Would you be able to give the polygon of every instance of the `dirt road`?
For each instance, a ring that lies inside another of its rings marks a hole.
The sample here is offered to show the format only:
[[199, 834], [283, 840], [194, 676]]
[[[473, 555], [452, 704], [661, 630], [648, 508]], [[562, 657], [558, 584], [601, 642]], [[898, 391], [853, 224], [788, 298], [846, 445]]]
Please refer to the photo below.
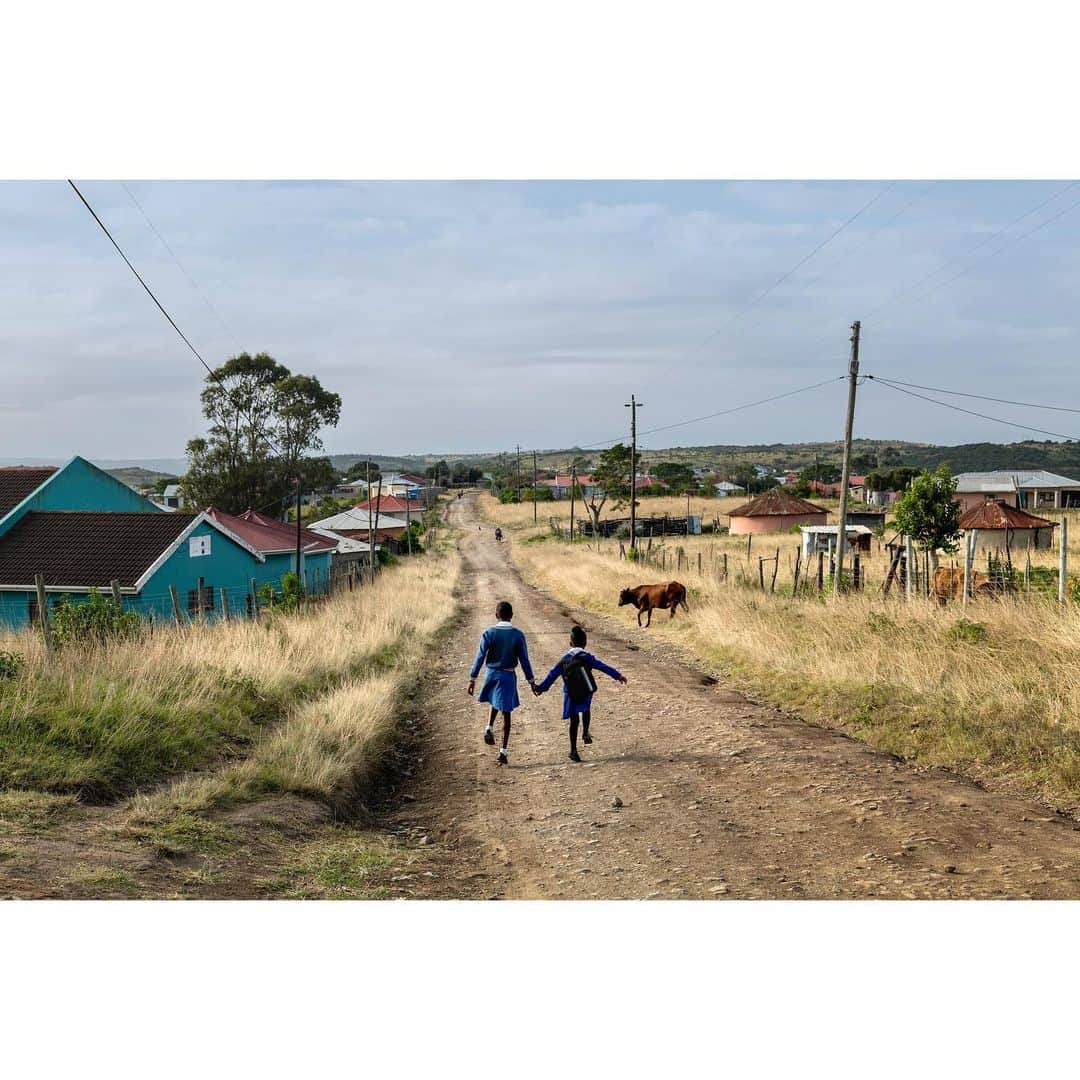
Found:
[[[835, 732], [802, 722], [732, 691], [642, 630], [568, 608], [525, 584], [486, 523], [479, 532], [472, 504], [465, 498], [450, 511], [462, 529], [467, 615], [432, 673], [422, 724], [423, 764], [392, 824], [404, 832], [424, 835], [436, 874], [422, 892], [431, 896], [523, 898], [848, 898], [1080, 897], [1080, 825], [1033, 802], [992, 794], [942, 771], [921, 771]], [[565, 649], [572, 616], [590, 631], [589, 648], [629, 676], [626, 688], [602, 677], [593, 719], [594, 744], [582, 748], [583, 764], [570, 763], [559, 687], [535, 700], [523, 684], [523, 706], [515, 715], [509, 768], [500, 768], [481, 737], [487, 710], [465, 695], [468, 668], [481, 632], [502, 597], [511, 600], [540, 678]]]

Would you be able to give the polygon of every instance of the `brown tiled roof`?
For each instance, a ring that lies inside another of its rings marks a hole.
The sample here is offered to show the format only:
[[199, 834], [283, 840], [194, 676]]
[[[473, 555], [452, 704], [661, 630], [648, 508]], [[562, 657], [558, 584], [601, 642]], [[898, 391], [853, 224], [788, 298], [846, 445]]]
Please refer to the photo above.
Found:
[[1003, 500], [994, 500], [969, 510], [961, 516], [960, 527], [965, 530], [974, 529], [1033, 529], [1053, 527], [1054, 523], [1047, 519], [1035, 516], [1023, 510], [1009, 505]]
[[796, 496], [779, 487], [772, 489], [729, 512], [729, 517], [786, 516], [821, 514], [828, 514], [825, 509]]
[[0, 468], [0, 517], [4, 516], [28, 496], [58, 470], [54, 467], [34, 467], [20, 466]]
[[33, 585], [36, 574], [43, 573], [47, 587], [106, 587], [116, 578], [122, 587], [133, 587], [137, 580], [192, 522], [197, 515], [178, 513], [80, 511], [32, 512], [24, 516], [10, 531], [0, 538], [0, 585]]

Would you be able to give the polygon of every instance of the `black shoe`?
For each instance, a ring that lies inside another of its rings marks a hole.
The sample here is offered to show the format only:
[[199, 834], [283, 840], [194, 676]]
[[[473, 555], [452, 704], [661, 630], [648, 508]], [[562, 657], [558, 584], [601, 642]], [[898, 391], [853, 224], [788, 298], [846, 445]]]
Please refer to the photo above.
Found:
[[508, 765], [508, 759], [507, 752], [501, 749], [497, 757], [497, 764], [502, 765]]
[[581, 758], [576, 750], [571, 750], [569, 754], [569, 759], [574, 762], [580, 762]]
[[484, 742], [489, 745], [495, 745], [495, 739], [493, 729], [487, 727], [484, 732]]
[[592, 744], [593, 741], [591, 737], [587, 732], [582, 735], [582, 740], [584, 744]]

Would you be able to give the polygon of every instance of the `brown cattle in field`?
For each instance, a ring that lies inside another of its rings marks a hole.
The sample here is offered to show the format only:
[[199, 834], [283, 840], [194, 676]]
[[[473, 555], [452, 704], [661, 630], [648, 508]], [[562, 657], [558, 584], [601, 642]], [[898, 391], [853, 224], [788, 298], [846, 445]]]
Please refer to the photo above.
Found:
[[[932, 595], [942, 607], [948, 600], [962, 599], [963, 593], [964, 572], [962, 568], [953, 568], [939, 567], [934, 571], [932, 585]], [[970, 588], [972, 597], [996, 598], [998, 590], [996, 584], [989, 575], [972, 569], [970, 577]]]
[[670, 608], [670, 617], [673, 618], [680, 603], [685, 611], [689, 611], [686, 601], [686, 588], [676, 580], [662, 584], [644, 585], [623, 589], [620, 594], [619, 605], [633, 604], [638, 611], [638, 624], [640, 628], [642, 613], [648, 613], [647, 628], [651, 623], [651, 615], [654, 608], [665, 609]]

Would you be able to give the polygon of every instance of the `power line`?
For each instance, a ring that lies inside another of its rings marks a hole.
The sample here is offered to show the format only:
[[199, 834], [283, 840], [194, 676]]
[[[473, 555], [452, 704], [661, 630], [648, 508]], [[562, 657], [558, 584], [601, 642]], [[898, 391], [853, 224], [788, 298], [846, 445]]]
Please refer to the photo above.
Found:
[[1004, 419], [961, 407], [926, 396], [893, 384], [883, 379], [870, 376], [875, 382], [907, 395], [939, 406], [948, 409], [1020, 429], [1071, 441], [1080, 441], [1077, 436], [1050, 431]]
[[[717, 412], [638, 432], [639, 436], [653, 434], [707, 420], [713, 419], [812, 390], [847, 378], [846, 374], [823, 380], [817, 383], [754, 401], [745, 403]], [[612, 444], [620, 440], [623, 436], [618, 436], [613, 439], [602, 440], [592, 444], [582, 444], [578, 449], [591, 449]]]
[[[968, 257], [1056, 199], [1080, 182], [1073, 181], [1063, 187], [989, 236], [982, 240], [964, 254], [953, 257], [918, 279], [913, 283], [904, 287], [869, 313], [868, 320], [872, 318], [887, 307], [896, 303], [928, 281], [956, 263]], [[949, 282], [947, 281], [921, 295], [926, 296]], [[960, 276], [977, 263], [978, 258], [956, 276]]]
[[1059, 406], [1017, 401], [967, 392], [951, 390], [906, 382], [890, 378], [871, 375], [867, 375], [865, 378], [886, 383], [892, 385], [924, 390], [935, 393], [942, 393], [954, 396], [959, 396], [1005, 404], [1013, 406], [1080, 414], [1080, 409]]
[[838, 228], [815, 247], [803, 258], [735, 314], [719, 328], [696, 345], [691, 348], [691, 352], [706, 345], [741, 317], [791, 276], [840, 234], [890, 190], [897, 181], [892, 181], [872, 198], [854, 214], [841, 224]]
[[204, 303], [236, 345], [238, 351], [242, 351], [241, 347], [236, 335], [215, 306], [184, 266], [172, 248], [150, 218], [141, 204], [125, 182], [121, 182], [121, 185], [149, 227], [161, 243], [194, 290], [199, 294]]

